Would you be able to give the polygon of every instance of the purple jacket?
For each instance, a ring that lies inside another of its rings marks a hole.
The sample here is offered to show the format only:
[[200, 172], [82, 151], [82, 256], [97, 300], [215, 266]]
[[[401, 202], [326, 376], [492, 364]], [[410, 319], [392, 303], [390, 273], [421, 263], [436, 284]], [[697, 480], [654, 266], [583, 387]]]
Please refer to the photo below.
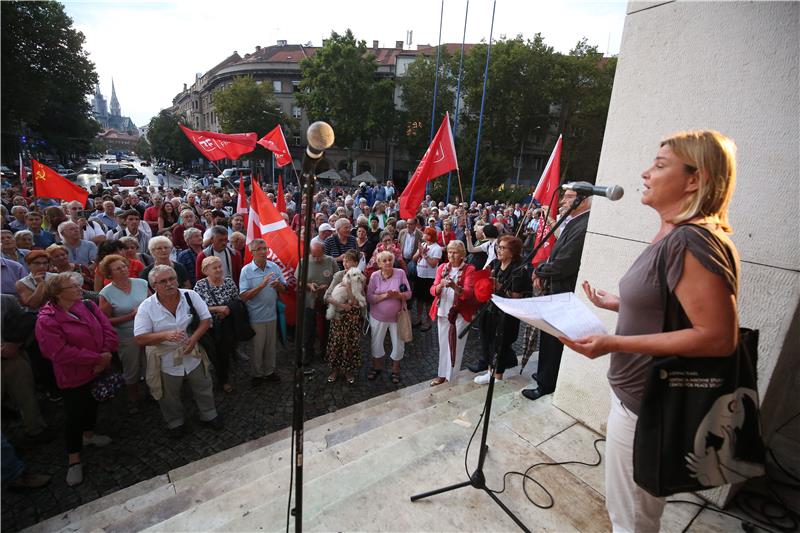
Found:
[[62, 389], [78, 387], [91, 381], [94, 377], [93, 367], [102, 361], [101, 353], [117, 351], [119, 345], [117, 333], [107, 318], [94, 303], [89, 303], [91, 310], [80, 300], [70, 308], [70, 312], [79, 318], [74, 318], [57, 305], [48, 302], [39, 311], [35, 329], [36, 337], [42, 354], [52, 361], [57, 384]]

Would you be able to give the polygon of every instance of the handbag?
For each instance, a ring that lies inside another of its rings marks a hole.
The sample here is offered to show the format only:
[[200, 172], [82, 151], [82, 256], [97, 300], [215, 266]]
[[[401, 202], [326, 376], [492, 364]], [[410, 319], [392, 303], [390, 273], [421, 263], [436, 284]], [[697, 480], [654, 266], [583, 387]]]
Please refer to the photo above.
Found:
[[90, 389], [91, 396], [98, 402], [103, 402], [112, 399], [122, 389], [125, 384], [124, 379], [121, 373], [107, 369], [95, 378], [92, 382]]
[[[703, 490], [760, 476], [765, 473], [765, 449], [761, 432], [756, 370], [758, 331], [740, 327], [738, 346], [729, 357], [687, 357], [675, 356], [654, 358], [649, 371], [635, 433], [633, 449], [634, 481], [653, 496], [662, 497], [677, 493]], [[681, 330], [681, 309], [678, 300], [670, 297], [663, 259], [658, 260], [658, 272], [665, 312], [664, 331]]]
[[405, 300], [403, 300], [401, 309], [398, 311], [397, 318], [397, 327], [399, 339], [404, 342], [411, 342], [413, 335], [410, 315]]
[[[209, 328], [198, 341], [198, 343], [206, 352], [207, 357], [213, 361], [215, 361], [216, 353], [215, 343]], [[192, 335], [199, 325], [200, 319], [193, 304], [192, 300], [188, 292], [184, 293], [184, 294], [192, 315], [191, 321], [186, 330]]]

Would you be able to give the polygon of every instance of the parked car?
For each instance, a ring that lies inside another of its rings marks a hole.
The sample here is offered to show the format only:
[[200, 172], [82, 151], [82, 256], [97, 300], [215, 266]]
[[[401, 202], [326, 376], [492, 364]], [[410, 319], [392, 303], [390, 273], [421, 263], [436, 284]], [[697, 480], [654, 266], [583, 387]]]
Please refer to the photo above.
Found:
[[18, 174], [9, 167], [5, 165], [0, 165], [0, 176], [5, 179], [13, 180], [18, 178]]
[[131, 167], [126, 166], [124, 167], [120, 167], [114, 170], [112, 170], [106, 173], [105, 178], [110, 181], [111, 180], [117, 179], [129, 176], [134, 175], [139, 179], [143, 178], [145, 175]]
[[150, 166], [151, 164], [149, 160], [144, 160], [140, 162], [141, 167], [142, 166]]
[[109, 179], [107, 182], [110, 186], [129, 187], [135, 187], [139, 185], [139, 181], [143, 176], [140, 172], [135, 174], [129, 174], [122, 177], [113, 179]]

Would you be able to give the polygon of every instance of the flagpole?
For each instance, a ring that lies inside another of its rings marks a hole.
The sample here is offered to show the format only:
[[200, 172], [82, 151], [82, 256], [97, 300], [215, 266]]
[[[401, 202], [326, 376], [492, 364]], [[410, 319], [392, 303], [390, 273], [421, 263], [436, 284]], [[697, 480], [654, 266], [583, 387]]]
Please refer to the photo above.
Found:
[[275, 155], [272, 151], [271, 154], [271, 161], [272, 181], [272, 186], [274, 190], [275, 188]]
[[[462, 76], [464, 53], [465, 41], [469, 4], [469, 0], [467, 0], [466, 4], [464, 24], [460, 54], [459, 70], [457, 84], [457, 92], [454, 113], [453, 140], [455, 146], [457, 135], [458, 120], [460, 104], [460, 97]], [[449, 204], [451, 184], [451, 172], [448, 172], [448, 181], [446, 199], [446, 203]], [[461, 190], [461, 185], [460, 172], [458, 176], [459, 182], [459, 187]], [[463, 189], [461, 192], [461, 201], [464, 202]]]
[[[444, 0], [441, 0], [440, 21], [439, 35], [438, 40], [435, 73], [435, 77], [433, 98], [431, 120], [431, 127], [429, 137], [429, 146], [433, 139], [435, 128], [435, 118], [437, 103], [439, 68], [441, 48], [441, 40], [443, 17]], [[425, 190], [425, 194], [427, 195], [429, 188], [429, 182], [426, 181]]]
[[490, 55], [492, 43], [493, 27], [495, 16], [496, 0], [494, 0], [489, 39], [487, 49], [483, 85], [483, 89], [477, 136], [476, 141], [476, 146], [470, 199], [470, 203], [473, 201], [474, 197], [476, 179], [478, 167], [481, 135], [484, 115], [488, 75], [488, 71], [490, 60]]
[[457, 175], [458, 183], [460, 194], [460, 201], [464, 203], [464, 195], [462, 186], [462, 182], [459, 168], [457, 168]]

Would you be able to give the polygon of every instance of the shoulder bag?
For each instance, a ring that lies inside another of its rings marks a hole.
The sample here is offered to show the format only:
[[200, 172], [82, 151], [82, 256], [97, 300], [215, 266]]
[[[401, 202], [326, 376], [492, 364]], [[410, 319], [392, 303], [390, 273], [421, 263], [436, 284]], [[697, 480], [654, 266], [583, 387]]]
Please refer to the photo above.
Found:
[[[728, 357], [683, 357], [679, 355], [653, 358], [636, 427], [633, 452], [634, 480], [641, 487], [655, 496], [662, 497], [677, 493], [702, 490], [731, 483], [737, 483], [765, 474], [765, 447], [762, 439], [756, 371], [758, 331], [740, 327], [738, 347]], [[681, 318], [680, 302], [669, 293], [663, 257], [658, 259], [658, 273], [665, 316], [663, 332], [686, 328], [686, 320]]]

